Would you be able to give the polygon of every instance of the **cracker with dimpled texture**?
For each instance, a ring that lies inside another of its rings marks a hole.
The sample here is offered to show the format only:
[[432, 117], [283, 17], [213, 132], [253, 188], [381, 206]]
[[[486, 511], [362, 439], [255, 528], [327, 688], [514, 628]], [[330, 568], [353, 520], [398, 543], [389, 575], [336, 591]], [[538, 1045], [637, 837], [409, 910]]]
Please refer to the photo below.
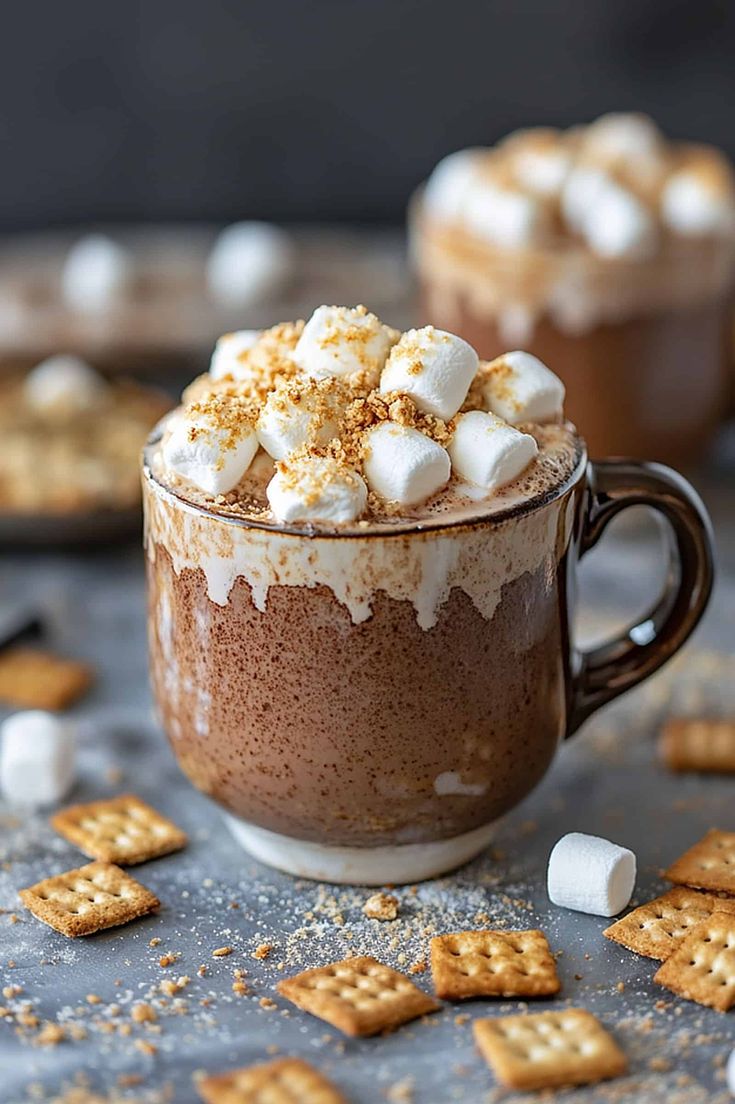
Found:
[[93, 679], [92, 669], [86, 664], [30, 648], [19, 647], [0, 650], [0, 700], [14, 707], [43, 709], [54, 711], [64, 709], [78, 699], [89, 687]]
[[684, 940], [679, 947], [663, 964], [654, 976], [654, 981], [681, 996], [725, 1013], [735, 1004], [735, 914], [715, 911], [711, 916], [700, 922]]
[[661, 757], [670, 769], [678, 772], [735, 773], [735, 721], [711, 719], [695, 719], [673, 718], [664, 727], [659, 744]]
[[477, 1020], [474, 1025], [475, 1041], [500, 1083], [507, 1087], [526, 1091], [594, 1083], [622, 1075], [627, 1071], [627, 1059], [614, 1040], [591, 1013], [581, 1009], [559, 1011]]
[[702, 839], [672, 864], [665, 873], [665, 877], [671, 882], [713, 891], [735, 894], [735, 832], [725, 832], [711, 828]]
[[438, 1002], [423, 992], [404, 976], [369, 956], [357, 956], [323, 967], [307, 970], [278, 984], [278, 991], [298, 1007], [322, 1019], [350, 1036], [368, 1036], [392, 1030], [404, 1023], [439, 1009]]
[[605, 930], [602, 935], [634, 952], [654, 959], [665, 960], [678, 948], [682, 940], [703, 920], [716, 911], [735, 912], [735, 899], [729, 900], [686, 887], [677, 886], [661, 896], [640, 906]]
[[555, 963], [544, 935], [540, 930], [521, 931], [470, 931], [439, 936], [431, 939], [431, 969], [436, 995], [443, 999], [452, 1000], [486, 996], [515, 997], [551, 996], [561, 989]]
[[76, 805], [64, 809], [51, 818], [51, 824], [58, 832], [91, 858], [123, 864], [136, 864], [171, 853], [184, 847], [188, 841], [185, 833], [151, 807], [134, 795], [122, 795], [112, 799]]
[[84, 936], [106, 928], [120, 925], [156, 910], [161, 903], [154, 894], [115, 865], [103, 862], [94, 862], [52, 877], [20, 891], [19, 895], [23, 903], [37, 918], [68, 937]]
[[331, 1083], [305, 1061], [295, 1058], [285, 1058], [270, 1062], [203, 1078], [197, 1084], [198, 1093], [207, 1104], [265, 1104], [266, 1099], [269, 1104], [346, 1104], [345, 1099]]

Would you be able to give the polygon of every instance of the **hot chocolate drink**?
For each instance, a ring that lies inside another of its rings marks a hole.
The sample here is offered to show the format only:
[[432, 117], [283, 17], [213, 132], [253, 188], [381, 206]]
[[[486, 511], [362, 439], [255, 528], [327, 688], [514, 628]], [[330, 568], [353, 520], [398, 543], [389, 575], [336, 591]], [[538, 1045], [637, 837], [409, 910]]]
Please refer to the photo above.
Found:
[[517, 132], [492, 149], [471, 149], [450, 155], [438, 165], [411, 206], [412, 253], [421, 279], [422, 318], [460, 333], [488, 359], [517, 344], [557, 367], [567, 387], [567, 412], [584, 434], [593, 454], [639, 455], [658, 460], [690, 460], [701, 452], [721, 416], [728, 389], [726, 339], [735, 275], [735, 176], [726, 158], [710, 147], [667, 142], [648, 118], [636, 115], [608, 115], [590, 125], [562, 132], [541, 128]]
[[[152, 678], [161, 718], [182, 767], [196, 785], [228, 810], [234, 831], [252, 853], [286, 870], [332, 880], [376, 882], [414, 880], [458, 864], [485, 846], [495, 820], [520, 800], [543, 776], [559, 742], [602, 697], [579, 705], [577, 659], [569, 644], [569, 584], [590, 500], [584, 446], [562, 415], [563, 387], [545, 366], [523, 353], [482, 365], [466, 342], [431, 328], [400, 335], [361, 309], [320, 308], [307, 325], [285, 325], [261, 335], [231, 335], [219, 349], [212, 374], [195, 382], [185, 395], [185, 405], [163, 422], [147, 449], [145, 474]], [[708, 590], [700, 572], [697, 599], [666, 628], [683, 640], [700, 612]], [[690, 503], [686, 508], [701, 538], [701, 522]], [[699, 567], [708, 558], [698, 537]], [[648, 672], [630, 670], [627, 685]]]

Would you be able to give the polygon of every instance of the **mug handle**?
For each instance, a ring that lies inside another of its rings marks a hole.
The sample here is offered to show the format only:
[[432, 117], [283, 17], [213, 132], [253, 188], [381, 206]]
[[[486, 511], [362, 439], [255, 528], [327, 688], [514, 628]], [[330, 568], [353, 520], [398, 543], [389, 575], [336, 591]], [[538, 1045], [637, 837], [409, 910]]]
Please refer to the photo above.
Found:
[[593, 712], [651, 675], [678, 651], [697, 625], [707, 605], [713, 582], [713, 540], [710, 522], [703, 504], [691, 485], [676, 472], [660, 464], [625, 460], [589, 462], [587, 476], [587, 508], [583, 519], [579, 550], [580, 558], [594, 547], [611, 520], [624, 509], [638, 505], [649, 506], [667, 521], [670, 533], [667, 579], [659, 599], [645, 618], [609, 642], [576, 655], [566, 736], [572, 735]]

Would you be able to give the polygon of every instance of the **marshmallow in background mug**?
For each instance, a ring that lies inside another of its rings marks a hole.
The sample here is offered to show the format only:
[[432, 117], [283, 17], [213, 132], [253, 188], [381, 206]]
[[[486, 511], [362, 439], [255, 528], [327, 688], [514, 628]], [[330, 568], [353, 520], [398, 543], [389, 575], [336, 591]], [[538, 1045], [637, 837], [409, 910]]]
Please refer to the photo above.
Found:
[[712, 163], [704, 163], [700, 165], [684, 168], [672, 174], [666, 184], [661, 196], [661, 212], [663, 220], [670, 229], [683, 236], [701, 236], [735, 231], [735, 189], [729, 173], [722, 166]]
[[0, 789], [7, 800], [16, 805], [37, 808], [57, 803], [64, 798], [73, 784], [75, 769], [75, 736], [70, 723], [40, 709], [15, 713], [5, 720], [0, 727]]
[[583, 228], [591, 206], [606, 187], [612, 186], [613, 182], [610, 176], [599, 167], [584, 164], [572, 168], [563, 185], [561, 193], [561, 211], [568, 228], [579, 233]]
[[609, 113], [600, 117], [587, 127], [582, 138], [584, 153], [608, 161], [621, 161], [657, 157], [662, 141], [661, 133], [652, 119], [642, 113]]
[[254, 330], [240, 330], [222, 335], [217, 341], [210, 361], [209, 374], [211, 378], [217, 380], [231, 376], [236, 380], [247, 378], [250, 374], [247, 368], [247, 353], [256, 345], [260, 338], [262, 331]]
[[86, 362], [77, 356], [69, 354], [59, 354], [50, 357], [39, 363], [26, 376], [23, 384], [26, 403], [38, 412], [55, 412], [61, 410], [72, 413], [96, 408], [106, 399], [108, 390], [106, 381]]
[[548, 217], [546, 209], [539, 199], [520, 190], [500, 186], [488, 180], [482, 180], [471, 188], [464, 205], [464, 219], [466, 227], [480, 238], [502, 248], [515, 249], [532, 245], [542, 237], [548, 225]]
[[361, 306], [353, 308], [322, 305], [316, 309], [306, 324], [293, 353], [293, 359], [306, 374], [317, 379], [348, 376], [363, 371], [377, 375], [382, 369], [390, 350], [398, 335], [393, 329], [382, 324], [378, 318]]
[[243, 221], [228, 226], [218, 236], [207, 259], [206, 272], [207, 285], [213, 297], [224, 306], [243, 306], [261, 301], [280, 291], [292, 276], [295, 264], [293, 245], [289, 234], [273, 224], [257, 221]]
[[380, 380], [380, 391], [385, 394], [395, 391], [408, 395], [420, 410], [445, 420], [454, 416], [464, 401], [479, 364], [477, 353], [467, 342], [453, 334], [429, 326], [406, 331], [392, 348]]
[[339, 434], [339, 407], [335, 381], [317, 383], [310, 380], [308, 385], [300, 388], [298, 383], [285, 384], [270, 392], [259, 414], [256, 430], [260, 443], [273, 459], [282, 460], [305, 444], [326, 445], [331, 439]]
[[244, 419], [235, 425], [218, 425], [216, 416], [203, 412], [185, 413], [169, 421], [170, 428], [162, 446], [162, 458], [168, 468], [209, 494], [224, 494], [236, 486], [246, 472], [258, 450], [258, 441], [254, 427]]
[[486, 368], [487, 380], [483, 387], [483, 395], [491, 411], [512, 425], [524, 422], [544, 423], [561, 418], [566, 390], [561, 380], [533, 355], [520, 350], [506, 353], [492, 361]]
[[457, 151], [443, 158], [433, 170], [424, 188], [422, 202], [423, 208], [431, 217], [448, 222], [461, 220], [470, 191], [477, 179], [481, 159], [483, 151], [471, 148]]
[[573, 832], [562, 837], [555, 845], [549, 857], [547, 881], [549, 899], [556, 905], [589, 914], [610, 917], [617, 915], [628, 905], [634, 889], [636, 874], [636, 857], [632, 851], [599, 837]]
[[325, 521], [339, 524], [355, 520], [363, 514], [367, 504], [367, 488], [361, 476], [328, 457], [301, 458], [298, 463], [291, 466], [281, 465], [267, 487], [266, 494], [276, 520], [286, 523], [293, 522]]
[[132, 278], [132, 261], [128, 250], [104, 235], [94, 234], [82, 238], [70, 249], [64, 264], [61, 277], [62, 296], [69, 306], [81, 312], [102, 310], [112, 305], [129, 286]]
[[553, 196], [558, 195], [571, 166], [571, 156], [558, 131], [546, 128], [534, 128], [517, 133], [507, 144], [507, 148], [512, 151], [512, 161], [515, 177], [523, 187], [541, 196]]
[[368, 452], [363, 465], [365, 478], [370, 489], [384, 499], [408, 506], [420, 503], [429, 498], [448, 482], [451, 472], [449, 454], [439, 444], [416, 429], [385, 421], [366, 433]]
[[493, 491], [517, 478], [528, 466], [538, 453], [537, 443], [531, 435], [522, 433], [493, 414], [480, 411], [471, 411], [459, 416], [454, 434], [448, 448], [453, 471], [462, 479], [471, 484]]
[[590, 249], [599, 256], [612, 259], [629, 257], [638, 258], [649, 256], [656, 247], [658, 234], [654, 219], [643, 203], [628, 190], [611, 182], [600, 189], [593, 197], [587, 210], [582, 219], [581, 231]]

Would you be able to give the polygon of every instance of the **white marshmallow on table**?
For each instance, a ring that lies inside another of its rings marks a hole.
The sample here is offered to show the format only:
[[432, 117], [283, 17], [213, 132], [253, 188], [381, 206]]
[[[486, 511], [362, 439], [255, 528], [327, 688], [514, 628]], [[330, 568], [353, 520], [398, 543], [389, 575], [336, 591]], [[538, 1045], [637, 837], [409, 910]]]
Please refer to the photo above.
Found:
[[493, 414], [480, 411], [471, 411], [459, 416], [454, 434], [448, 448], [452, 469], [459, 477], [467, 482], [492, 491], [516, 479], [535, 458], [538, 452], [537, 443], [531, 435], [522, 433]]
[[445, 449], [417, 429], [385, 421], [367, 432], [366, 441], [369, 450], [363, 464], [364, 475], [369, 488], [384, 499], [408, 506], [425, 501], [448, 482], [451, 472], [449, 455]]
[[434, 168], [424, 187], [422, 202], [424, 211], [439, 221], [454, 222], [461, 220], [468, 195], [477, 178], [483, 155], [486, 151], [471, 148], [457, 151], [443, 158]]
[[641, 201], [628, 190], [611, 182], [596, 193], [582, 219], [581, 231], [590, 249], [599, 256], [606, 258], [645, 257], [654, 250], [657, 240], [657, 230], [654, 218]]
[[261, 301], [281, 290], [291, 277], [295, 266], [294, 249], [290, 236], [276, 225], [259, 221], [243, 221], [228, 226], [220, 233], [213, 246], [206, 264], [206, 278], [209, 290], [213, 297], [224, 306], [242, 306]]
[[725, 1070], [726, 1085], [731, 1095], [735, 1098], [735, 1049], [733, 1049], [728, 1057]]
[[317, 379], [348, 376], [359, 371], [366, 371], [377, 375], [383, 367], [389, 352], [397, 337], [396, 333], [363, 307], [352, 308], [322, 305], [316, 309], [306, 324], [293, 353], [293, 359], [306, 374]]
[[665, 186], [661, 196], [661, 217], [669, 228], [683, 236], [696, 236], [731, 232], [735, 231], [735, 195], [725, 188], [717, 187], [704, 175], [695, 170], [683, 169], [672, 174]]
[[503, 187], [483, 178], [470, 188], [464, 204], [464, 225], [478, 237], [501, 248], [515, 249], [532, 245], [541, 238], [548, 222], [546, 210], [537, 197], [525, 193], [519, 189]]
[[255, 330], [240, 330], [222, 335], [217, 341], [210, 361], [209, 374], [211, 378], [218, 380], [230, 376], [237, 380], [249, 377], [250, 373], [247, 367], [247, 354], [257, 343], [261, 336], [261, 331]]
[[547, 881], [549, 899], [556, 905], [589, 914], [610, 917], [617, 915], [628, 905], [634, 889], [636, 874], [636, 857], [632, 851], [597, 836], [574, 832], [562, 837], [555, 845], [549, 857]]
[[236, 486], [249, 467], [258, 449], [258, 440], [254, 427], [244, 421], [238, 429], [218, 427], [209, 415], [202, 413], [189, 414], [185, 413], [169, 422], [170, 429], [162, 444], [162, 458], [166, 467], [209, 494], [224, 494]]
[[59, 354], [43, 360], [31, 370], [24, 379], [24, 396], [29, 406], [40, 412], [52, 412], [62, 409], [69, 412], [78, 412], [98, 408], [108, 396], [108, 384], [87, 362], [72, 354]]
[[391, 351], [380, 379], [380, 391], [385, 394], [395, 391], [406, 393], [420, 410], [445, 420], [454, 416], [464, 401], [479, 364], [477, 353], [467, 342], [453, 334], [429, 326], [406, 331]]
[[[311, 392], [306, 388], [297, 402], [291, 395], [295, 385], [288, 384], [270, 392], [259, 414], [256, 430], [260, 443], [273, 459], [282, 460], [308, 442], [317, 445], [325, 445], [339, 433], [337, 396], [330, 397], [328, 393]], [[333, 411], [334, 418], [325, 414], [325, 407]]]
[[0, 727], [0, 789], [7, 800], [13, 804], [37, 808], [57, 803], [67, 794], [74, 780], [75, 766], [75, 736], [71, 724], [47, 712], [35, 710], [16, 713], [5, 720]]
[[273, 513], [277, 520], [284, 523], [318, 521], [340, 523], [354, 521], [364, 513], [367, 505], [367, 488], [361, 476], [328, 457], [310, 457], [300, 460], [298, 464], [286, 469], [278, 469], [267, 487], [266, 494]]
[[483, 395], [490, 410], [511, 425], [527, 421], [541, 423], [557, 419], [562, 415], [565, 389], [561, 380], [533, 355], [523, 351], [511, 351], [493, 360], [487, 367], [487, 381], [483, 388]]
[[132, 275], [132, 260], [128, 250], [104, 235], [94, 234], [82, 238], [70, 249], [64, 264], [61, 277], [61, 288], [62, 296], [69, 306], [77, 310], [94, 312], [109, 307], [129, 286]]

